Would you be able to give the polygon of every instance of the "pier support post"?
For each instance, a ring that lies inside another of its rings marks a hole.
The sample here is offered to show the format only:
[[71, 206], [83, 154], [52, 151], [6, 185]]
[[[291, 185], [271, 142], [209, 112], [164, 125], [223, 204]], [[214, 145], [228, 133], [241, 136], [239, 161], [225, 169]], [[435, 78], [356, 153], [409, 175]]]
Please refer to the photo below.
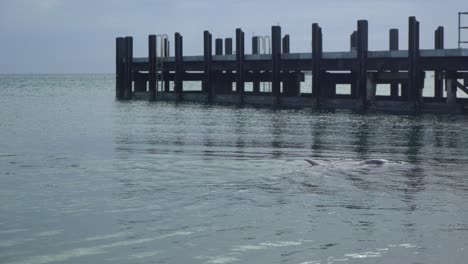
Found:
[[125, 63], [125, 73], [126, 77], [125, 80], [126, 80], [124, 89], [124, 93], [123, 98], [127, 100], [131, 99], [133, 91], [132, 92], [133, 84], [133, 38], [129, 36], [128, 35], [125, 39], [126, 45], [125, 44], [126, 50], [125, 56], [126, 54]]
[[[252, 36], [252, 54], [258, 54], [260, 53], [259, 42], [259, 38], [258, 36], [254, 36], [253, 38]], [[260, 82], [257, 80], [253, 80], [253, 93], [255, 94], [259, 94], [260, 92]], [[253, 72], [254, 76], [259, 73], [255, 71]]]
[[419, 23], [414, 16], [408, 18], [409, 20], [408, 52], [409, 68], [408, 73], [409, 77], [408, 84], [408, 101], [414, 102], [417, 111], [421, 102], [421, 94], [422, 90], [421, 81], [421, 74], [418, 63], [419, 61]]
[[355, 51], [357, 46], [357, 31], [353, 31], [353, 32], [350, 36], [350, 51]]
[[212, 35], [208, 32], [210, 31], [204, 31], [204, 77], [202, 91], [206, 94], [208, 94], [208, 102], [211, 103], [213, 102], [214, 92], [214, 88], [212, 84]]
[[274, 98], [274, 102], [273, 103], [275, 107], [279, 105], [280, 101], [281, 85], [281, 76], [280, 78], [281, 70], [281, 27], [279, 26], [272, 26], [271, 30], [272, 42], [272, 94]]
[[366, 102], [369, 106], [374, 104], [375, 103], [376, 89], [376, 85], [374, 73], [368, 73], [367, 76], [367, 82], [366, 87], [367, 85], [366, 100], [368, 102]]
[[181, 33], [176, 32], [175, 35], [175, 73], [174, 90], [177, 100], [182, 100], [183, 98], [183, 37], [179, 34]]
[[149, 35], [148, 40], [148, 51], [149, 73], [149, 90], [150, 100], [154, 101], [155, 100], [156, 100], [157, 87], [157, 83], [156, 78], [157, 80], [156, 63], [157, 58], [156, 55], [156, 35]]
[[125, 70], [124, 61], [126, 49], [125, 46], [125, 39], [121, 37], [117, 37], [119, 38], [116, 38], [116, 99], [119, 100], [123, 99], [123, 92], [125, 85]]
[[321, 74], [321, 70], [322, 48], [322, 34], [321, 29], [317, 23], [313, 23], [312, 26], [312, 58], [313, 62], [312, 75], [312, 97], [317, 101], [315, 102], [320, 102], [322, 97], [321, 80], [322, 79]]
[[223, 39], [217, 38], [215, 41], [215, 55], [222, 55], [223, 53]]
[[[287, 73], [286, 78], [283, 82], [283, 94], [286, 96], [299, 96], [300, 94], [300, 71], [291, 72], [287, 71], [282, 71], [286, 73]], [[285, 54], [289, 54], [290, 52], [290, 36], [287, 34], [283, 37], [282, 42], [282, 53]]]
[[290, 38], [289, 34], [287, 34], [283, 37], [282, 42], [282, 53], [285, 54], [289, 54], [290, 52]]
[[[399, 34], [398, 29], [390, 29], [389, 32], [389, 50], [391, 51], [398, 50], [399, 48]], [[390, 95], [392, 99], [397, 99], [399, 95], [399, 83], [395, 82], [394, 82], [390, 84]], [[393, 71], [391, 72], [397, 73], [397, 71]]]
[[[437, 99], [443, 98], [443, 71], [435, 71], [434, 74], [434, 94], [435, 98], [439, 98]], [[444, 28], [440, 25], [435, 32], [435, 49], [444, 49]]]
[[143, 74], [139, 72], [134, 72], [134, 91], [137, 92], [146, 92], [147, 88], [147, 75]]
[[[165, 56], [166, 58], [170, 57], [170, 43], [168, 39], [165, 39], [164, 42], [164, 46]], [[164, 84], [164, 92], [169, 92], [170, 88], [170, 82], [167, 77], [166, 79], [165, 77]], [[169, 71], [164, 71], [163, 76], [167, 76], [169, 75]]]
[[457, 76], [456, 72], [452, 71], [448, 71], [447, 73], [446, 71], [445, 81], [447, 93], [447, 104], [449, 105], [453, 105], [457, 103]]
[[[357, 98], [357, 72], [352, 70], [350, 74], [352, 77], [352, 79], [350, 85], [350, 92], [351, 98]], [[350, 51], [352, 52], [357, 50], [357, 31], [353, 31], [353, 32], [350, 36]]]
[[232, 38], [226, 38], [225, 41], [225, 55], [232, 55], [233, 53], [233, 51]]
[[357, 56], [359, 68], [358, 72], [357, 81], [357, 98], [359, 107], [363, 109], [367, 109], [367, 70], [368, 48], [368, 20], [359, 20], [357, 24], [358, 28], [357, 35]]
[[238, 94], [239, 98], [239, 103], [243, 105], [244, 99], [245, 75], [244, 71], [245, 49], [244, 43], [245, 45], [244, 38], [244, 32], [239, 28], [237, 29], [236, 30], [236, 93]]

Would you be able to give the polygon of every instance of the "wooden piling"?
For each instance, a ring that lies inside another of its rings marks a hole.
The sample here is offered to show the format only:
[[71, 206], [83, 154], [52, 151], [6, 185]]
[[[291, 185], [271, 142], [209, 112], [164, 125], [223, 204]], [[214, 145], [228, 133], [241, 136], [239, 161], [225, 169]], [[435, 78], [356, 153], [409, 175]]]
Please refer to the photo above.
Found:
[[[260, 48], [258, 44], [259, 44], [259, 38], [258, 36], [254, 36], [253, 38], [252, 36], [252, 54], [259, 54], [260, 52]], [[258, 80], [254, 80], [252, 84], [253, 84], [253, 93], [255, 94], [259, 94], [260, 92], [260, 83]], [[255, 71], [254, 71], [253, 73], [259, 73]]]
[[408, 72], [408, 100], [415, 103], [416, 108], [418, 108], [420, 103], [421, 95], [420, 78], [421, 80], [420, 71], [418, 66], [419, 54], [419, 23], [414, 16], [409, 18], [408, 55], [408, 63], [409, 67]]
[[203, 92], [208, 94], [208, 102], [212, 103], [214, 94], [212, 82], [212, 35], [208, 32], [210, 31], [204, 31], [204, 78], [202, 90]]
[[147, 91], [147, 75], [139, 72], [135, 72], [133, 73], [134, 79], [134, 92], [138, 92], [143, 93]]
[[445, 82], [447, 93], [447, 99], [446, 101], [448, 105], [453, 105], [457, 103], [457, 75], [456, 71], [447, 71], [446, 74], [445, 78]]
[[272, 91], [274, 99], [274, 104], [275, 106], [279, 105], [280, 96], [281, 88], [281, 80], [280, 76], [281, 72], [281, 26], [272, 26], [271, 30], [272, 46]]
[[[164, 39], [164, 48], [165, 54], [164, 54], [167, 59], [170, 55], [170, 41], [168, 39]], [[168, 79], [166, 78], [164, 81], [164, 92], [169, 92], [170, 88], [170, 83]], [[169, 71], [164, 71], [163, 76], [167, 76], [169, 73]]]
[[233, 53], [233, 51], [232, 38], [226, 38], [225, 41], [225, 55], [232, 55]]
[[357, 33], [357, 54], [358, 64], [359, 70], [358, 68], [357, 83], [357, 97], [358, 103], [362, 109], [366, 109], [368, 104], [367, 103], [367, 80], [368, 76], [367, 71], [368, 49], [368, 24], [367, 20], [359, 20], [357, 24], [358, 28]]
[[352, 51], [356, 50], [357, 44], [357, 31], [353, 31], [353, 32], [350, 36], [350, 51]]
[[223, 55], [223, 39], [217, 38], [215, 41], [215, 55]]
[[243, 104], [244, 98], [245, 79], [244, 66], [245, 55], [244, 38], [244, 32], [239, 28], [237, 29], [236, 30], [236, 93], [238, 94], [239, 98], [239, 103]]
[[125, 44], [126, 51], [125, 56], [126, 54], [125, 63], [125, 71], [126, 79], [123, 98], [127, 100], [131, 99], [132, 98], [133, 90], [132, 92], [133, 84], [133, 38], [129, 36], [128, 35], [125, 39], [126, 45]]
[[174, 88], [177, 100], [182, 100], [183, 98], [183, 37], [179, 34], [181, 33], [176, 32], [175, 35], [175, 75]]
[[282, 42], [282, 53], [287, 54], [291, 53], [290, 52], [290, 38], [289, 34], [287, 34], [283, 37]]
[[[439, 99], [443, 97], [443, 71], [435, 71], [434, 74], [434, 96]], [[435, 49], [444, 49], [444, 29], [441, 25], [436, 29], [435, 34]]]
[[124, 61], [125, 53], [125, 42], [124, 38], [120, 37], [116, 38], [116, 99], [120, 100], [123, 99], [123, 90], [125, 79]]
[[321, 71], [322, 49], [322, 36], [321, 29], [317, 23], [313, 23], [312, 26], [312, 58], [313, 62], [312, 73], [312, 97], [316, 99], [318, 103], [322, 98], [321, 88]]
[[154, 101], [155, 100], [156, 100], [157, 87], [157, 83], [156, 78], [157, 80], [156, 63], [157, 58], [156, 55], [156, 35], [149, 35], [148, 40], [148, 51], [149, 73], [149, 88], [150, 100]]
[[[390, 29], [389, 32], [389, 50], [393, 51], [399, 49], [399, 33], [398, 29]], [[393, 82], [390, 86], [390, 95], [393, 99], [397, 99], [399, 94], [399, 85], [397, 82]], [[396, 71], [392, 71], [393, 73], [398, 72]]]

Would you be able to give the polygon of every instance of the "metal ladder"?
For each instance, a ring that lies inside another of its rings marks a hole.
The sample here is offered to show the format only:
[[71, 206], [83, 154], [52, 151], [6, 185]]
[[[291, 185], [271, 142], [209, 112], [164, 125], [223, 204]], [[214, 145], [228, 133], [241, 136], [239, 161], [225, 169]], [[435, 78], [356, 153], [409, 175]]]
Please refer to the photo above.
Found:
[[[169, 57], [169, 39], [167, 34], [160, 34], [156, 35], [156, 43], [159, 37], [160, 41], [160, 44], [159, 55], [157, 54], [156, 55], [158, 59], [156, 62], [156, 81], [158, 89], [158, 91], [163, 92], [164, 92], [164, 70], [163, 72], [164, 58]], [[166, 51], [165, 40], [167, 40], [168, 42], [167, 49]], [[156, 52], [157, 53], [157, 49]]]
[[468, 44], [468, 41], [462, 41], [461, 38], [461, 33], [463, 29], [468, 29], [468, 26], [462, 26], [461, 21], [462, 14], [463, 15], [467, 15], [468, 17], [468, 12], [459, 12], [458, 15], [458, 48], [460, 49], [462, 48], [462, 44]]
[[[258, 46], [260, 50], [259, 54], [271, 54], [271, 40], [269, 36], [267, 35], [263, 36], [258, 36], [257, 40], [258, 42]], [[263, 92], [271, 92], [271, 82], [263, 82]], [[268, 47], [268, 51], [267, 49]]]

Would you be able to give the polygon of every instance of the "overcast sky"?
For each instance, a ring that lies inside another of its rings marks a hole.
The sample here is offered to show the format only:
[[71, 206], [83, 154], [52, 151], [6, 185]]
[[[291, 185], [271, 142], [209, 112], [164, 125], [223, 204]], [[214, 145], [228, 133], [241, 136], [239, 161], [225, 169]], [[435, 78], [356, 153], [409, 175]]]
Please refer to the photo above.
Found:
[[[388, 29], [397, 27], [400, 31], [400, 48], [407, 48], [407, 32], [408, 16], [415, 15], [421, 24], [421, 48], [433, 48], [434, 42], [433, 37], [435, 28], [440, 25], [445, 27], [445, 44], [447, 48], [456, 48], [457, 44], [458, 11], [468, 11], [468, 0], [417, 0], [413, 1], [393, 0], [350, 0], [346, 1], [328, 0], [319, 1], [307, 0], [197, 0], [42, 0], [0, 0], [0, 73], [110, 73], [114, 72], [115, 50], [115, 37], [130, 35], [134, 37], [134, 56], [147, 56], [147, 34], [168, 33], [172, 41], [175, 31], [180, 32], [184, 37], [184, 55], [202, 55], [203, 30], [210, 30], [214, 38], [234, 37], [235, 27], [241, 27], [246, 34], [246, 52], [250, 52], [250, 39], [253, 33], [261, 35], [270, 34], [271, 26], [279, 23], [282, 27], [282, 34], [291, 34], [291, 52], [310, 52], [311, 24], [317, 21], [323, 29], [324, 51], [343, 51], [349, 49], [349, 35], [356, 27], [357, 19], [367, 19], [369, 23], [369, 50], [388, 50]], [[468, 26], [468, 15], [465, 20]], [[468, 40], [468, 29], [465, 35]]]

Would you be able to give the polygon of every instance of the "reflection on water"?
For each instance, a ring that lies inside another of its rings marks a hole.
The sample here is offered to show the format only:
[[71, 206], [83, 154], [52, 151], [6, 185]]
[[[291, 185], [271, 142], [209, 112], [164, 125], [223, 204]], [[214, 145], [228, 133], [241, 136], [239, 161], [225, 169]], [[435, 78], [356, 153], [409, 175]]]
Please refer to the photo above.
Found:
[[[463, 116], [417, 116], [314, 112], [310, 110], [272, 110], [178, 103], [112, 102], [113, 76], [80, 76], [86, 83], [68, 93], [59, 93], [59, 87], [75, 87], [74, 76], [37, 81], [30, 78], [31, 88], [19, 90], [8, 87], [0, 90], [0, 137], [7, 140], [0, 141], [0, 263], [7, 263], [136, 263], [342, 263], [375, 263], [439, 263], [451, 260], [461, 264], [467, 257], [468, 228], [466, 221], [468, 215], [467, 142], [467, 118]], [[75, 100], [90, 94], [95, 95], [85, 102]], [[370, 159], [382, 160], [381, 164], [364, 163]], [[312, 166], [305, 159], [312, 159], [318, 165]], [[49, 82], [63, 84], [49, 87]]]

